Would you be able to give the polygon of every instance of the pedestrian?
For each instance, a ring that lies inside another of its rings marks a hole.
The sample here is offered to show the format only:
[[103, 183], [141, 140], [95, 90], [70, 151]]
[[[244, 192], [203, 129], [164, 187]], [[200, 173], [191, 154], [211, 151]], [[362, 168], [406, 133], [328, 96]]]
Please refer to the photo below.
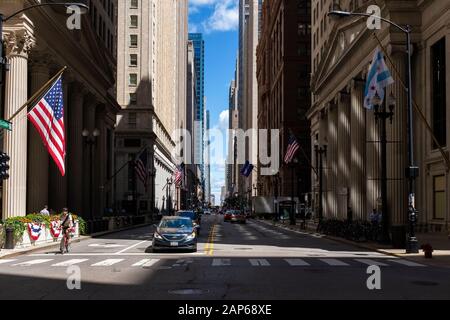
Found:
[[60, 222], [62, 230], [63, 237], [62, 237], [60, 245], [60, 250], [61, 254], [64, 254], [65, 250], [67, 253], [69, 249], [70, 239], [70, 230], [73, 226], [73, 219], [71, 214], [68, 210], [67, 208], [64, 208], [62, 213], [60, 217]]
[[379, 224], [380, 220], [380, 215], [377, 209], [373, 209], [369, 216], [370, 222], [375, 226], [377, 226]]
[[48, 216], [50, 215], [50, 213], [48, 209], [48, 205], [45, 205], [44, 207], [40, 212], [41, 215]]

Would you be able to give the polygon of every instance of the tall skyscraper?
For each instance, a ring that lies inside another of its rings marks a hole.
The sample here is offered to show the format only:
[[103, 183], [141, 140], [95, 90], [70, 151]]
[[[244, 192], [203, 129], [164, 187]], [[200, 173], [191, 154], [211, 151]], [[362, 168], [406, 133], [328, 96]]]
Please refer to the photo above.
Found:
[[211, 190], [210, 169], [211, 169], [210, 160], [210, 137], [208, 133], [208, 131], [210, 128], [210, 112], [209, 110], [205, 110], [205, 133], [204, 137], [205, 141], [204, 140], [205, 150], [205, 156], [204, 154], [205, 160], [204, 170], [205, 180], [205, 201], [210, 202]]
[[194, 55], [196, 79], [195, 87], [196, 95], [196, 110], [194, 111], [195, 121], [198, 122], [194, 132], [195, 149], [196, 149], [195, 155], [195, 159], [201, 167], [202, 173], [203, 171], [202, 165], [204, 161], [203, 156], [203, 141], [204, 129], [204, 102], [204, 71], [205, 47], [202, 33], [189, 33], [189, 40], [192, 41], [194, 48]]
[[116, 167], [120, 168], [129, 161], [133, 161], [140, 152], [147, 152], [149, 161], [148, 165], [149, 175], [148, 189], [137, 180], [133, 165], [128, 165], [128, 170], [122, 170], [116, 178], [115, 206], [130, 211], [150, 211], [155, 207], [161, 210], [176, 207], [180, 196], [173, 185], [166, 183], [172, 177], [176, 167], [171, 158], [171, 152], [175, 146], [173, 134], [174, 130], [186, 123], [186, 111], [187, 65], [187, 0], [140, 0], [136, 1], [120, 1], [118, 13], [118, 43], [117, 100], [122, 108], [117, 120], [116, 129]]

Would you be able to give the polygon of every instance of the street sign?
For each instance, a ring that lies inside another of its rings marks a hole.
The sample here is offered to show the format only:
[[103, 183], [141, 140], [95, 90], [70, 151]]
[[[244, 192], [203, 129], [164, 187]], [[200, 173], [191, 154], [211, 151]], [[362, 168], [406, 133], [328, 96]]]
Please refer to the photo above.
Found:
[[0, 120], [0, 128], [5, 129], [11, 131], [12, 131], [12, 123], [8, 121], [1, 119]]

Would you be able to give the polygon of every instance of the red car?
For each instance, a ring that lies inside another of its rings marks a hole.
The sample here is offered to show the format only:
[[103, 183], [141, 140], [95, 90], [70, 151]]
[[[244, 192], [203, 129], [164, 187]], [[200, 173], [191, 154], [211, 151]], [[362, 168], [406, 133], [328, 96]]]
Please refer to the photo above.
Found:
[[246, 218], [245, 214], [241, 211], [237, 210], [230, 210], [226, 212], [224, 217], [224, 221], [227, 222], [227, 221], [234, 222], [246, 223]]

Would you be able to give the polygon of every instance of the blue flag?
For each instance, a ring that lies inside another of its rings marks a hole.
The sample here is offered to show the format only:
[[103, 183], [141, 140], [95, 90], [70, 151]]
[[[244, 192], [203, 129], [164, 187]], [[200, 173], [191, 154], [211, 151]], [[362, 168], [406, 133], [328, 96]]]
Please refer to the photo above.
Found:
[[244, 166], [241, 171], [241, 174], [246, 177], [249, 177], [251, 174], [254, 168], [254, 166], [248, 161], [247, 160]]

